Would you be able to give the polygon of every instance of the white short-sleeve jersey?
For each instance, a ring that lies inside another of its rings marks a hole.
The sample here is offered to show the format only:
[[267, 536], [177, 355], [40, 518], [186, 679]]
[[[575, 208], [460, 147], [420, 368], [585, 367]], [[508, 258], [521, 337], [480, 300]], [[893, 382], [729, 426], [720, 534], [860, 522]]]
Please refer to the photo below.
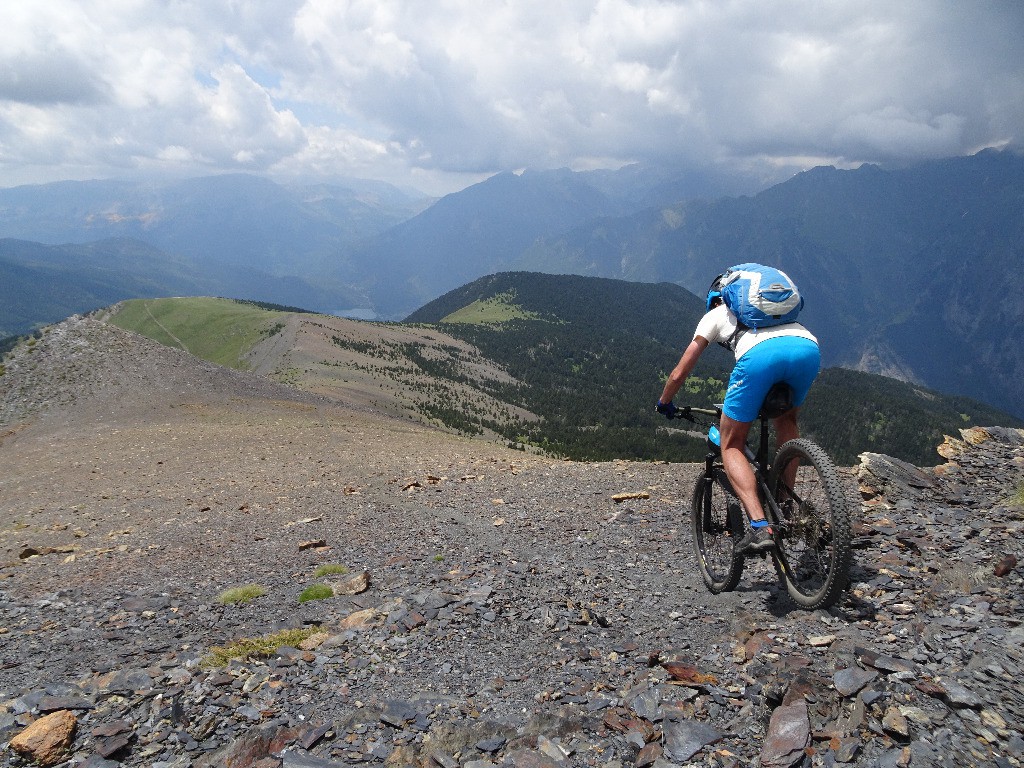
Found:
[[817, 339], [800, 323], [794, 322], [758, 329], [745, 329], [734, 338], [738, 323], [735, 314], [724, 304], [720, 304], [703, 316], [699, 322], [694, 333], [694, 338], [699, 336], [711, 343], [727, 343], [732, 339], [730, 346], [737, 360], [757, 344], [768, 339], [783, 336], [791, 336], [805, 338], [817, 343]]

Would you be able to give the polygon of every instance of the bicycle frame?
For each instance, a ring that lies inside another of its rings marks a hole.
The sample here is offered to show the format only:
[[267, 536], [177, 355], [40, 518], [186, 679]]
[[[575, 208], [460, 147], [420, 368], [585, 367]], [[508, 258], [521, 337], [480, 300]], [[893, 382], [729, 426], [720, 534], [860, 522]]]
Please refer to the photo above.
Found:
[[[759, 430], [758, 449], [755, 454], [748, 441], [743, 445], [744, 454], [752, 468], [764, 509], [770, 523], [783, 527], [787, 527], [779, 506], [769, 488], [767, 479], [771, 473], [771, 467], [768, 461], [770, 440], [769, 417], [761, 413], [758, 417]], [[713, 417], [715, 425], [719, 424], [722, 413], [721, 408], [717, 406], [713, 409], [705, 409], [686, 406], [677, 411], [676, 418], [686, 419], [692, 423], [697, 421], [691, 417], [694, 413]], [[705, 472], [710, 477], [713, 473], [715, 459], [721, 456], [720, 448], [717, 454], [710, 452], [705, 461]], [[799, 502], [791, 488], [787, 487], [786, 490], [795, 500]]]

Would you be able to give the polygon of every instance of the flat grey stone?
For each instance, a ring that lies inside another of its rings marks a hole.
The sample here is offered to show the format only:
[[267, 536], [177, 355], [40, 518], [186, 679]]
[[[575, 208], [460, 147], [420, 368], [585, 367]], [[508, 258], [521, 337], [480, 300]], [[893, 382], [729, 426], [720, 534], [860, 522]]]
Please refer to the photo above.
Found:
[[878, 672], [865, 670], [858, 667], [849, 667], [835, 672], [833, 676], [833, 684], [835, 688], [842, 696], [847, 697], [856, 693], [866, 685], [874, 680], [878, 677]]
[[664, 727], [665, 745], [665, 754], [671, 760], [682, 763], [690, 759], [706, 746], [721, 740], [722, 734], [714, 727], [706, 723], [690, 720], [666, 722]]

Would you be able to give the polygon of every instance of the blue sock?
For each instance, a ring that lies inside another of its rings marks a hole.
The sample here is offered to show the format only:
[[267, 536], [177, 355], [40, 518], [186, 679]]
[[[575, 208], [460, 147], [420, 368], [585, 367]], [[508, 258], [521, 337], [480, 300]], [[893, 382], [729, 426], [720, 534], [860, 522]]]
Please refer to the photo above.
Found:
[[755, 521], [751, 521], [750, 526], [754, 529], [758, 529], [766, 527], [769, 525], [768, 521], [765, 519]]

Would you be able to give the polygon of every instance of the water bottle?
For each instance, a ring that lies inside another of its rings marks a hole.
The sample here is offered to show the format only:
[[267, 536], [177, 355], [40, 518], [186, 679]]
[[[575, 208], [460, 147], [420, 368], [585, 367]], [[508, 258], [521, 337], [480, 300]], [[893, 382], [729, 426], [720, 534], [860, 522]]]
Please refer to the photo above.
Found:
[[709, 449], [719, 453], [720, 450], [720, 433], [718, 428], [716, 425], [712, 425], [709, 430], [707, 440]]

